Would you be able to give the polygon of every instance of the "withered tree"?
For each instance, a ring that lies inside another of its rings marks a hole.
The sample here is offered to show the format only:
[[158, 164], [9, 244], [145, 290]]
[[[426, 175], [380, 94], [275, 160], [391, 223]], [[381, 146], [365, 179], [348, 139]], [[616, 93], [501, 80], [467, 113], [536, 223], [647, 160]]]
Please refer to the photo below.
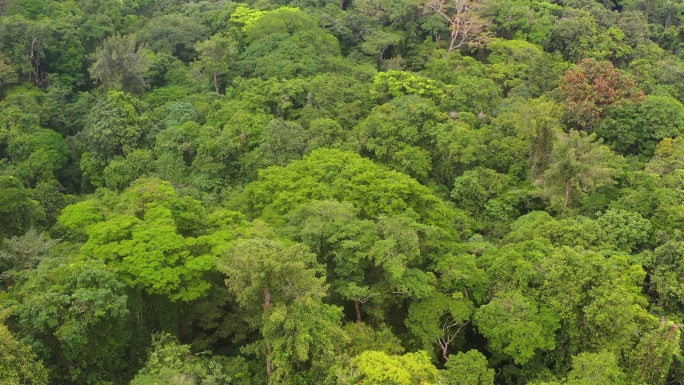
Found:
[[490, 41], [490, 34], [485, 30], [489, 22], [478, 13], [483, 4], [483, 0], [428, 0], [425, 6], [425, 12], [433, 12], [445, 18], [448, 23], [451, 36], [448, 51], [450, 52], [465, 45], [476, 48], [484, 46]]

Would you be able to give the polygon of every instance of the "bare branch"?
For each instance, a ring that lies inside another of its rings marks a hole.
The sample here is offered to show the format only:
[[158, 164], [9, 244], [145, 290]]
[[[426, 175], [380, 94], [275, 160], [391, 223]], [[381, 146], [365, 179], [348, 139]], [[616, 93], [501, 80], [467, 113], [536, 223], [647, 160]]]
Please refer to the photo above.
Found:
[[449, 24], [451, 35], [450, 44], [448, 50], [449, 52], [466, 45], [473, 47], [480, 47], [486, 45], [489, 41], [491, 37], [485, 30], [489, 22], [483, 19], [477, 12], [482, 7], [482, 0], [429, 0], [424, 7], [425, 12], [433, 12], [445, 18]]

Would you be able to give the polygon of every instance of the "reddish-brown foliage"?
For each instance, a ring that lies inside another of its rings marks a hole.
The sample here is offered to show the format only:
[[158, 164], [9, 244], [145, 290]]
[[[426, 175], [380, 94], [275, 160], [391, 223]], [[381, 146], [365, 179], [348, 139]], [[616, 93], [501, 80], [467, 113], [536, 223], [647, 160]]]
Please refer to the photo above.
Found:
[[605, 108], [609, 106], [623, 104], [629, 102], [643, 102], [645, 98], [643, 92], [636, 87], [634, 79], [617, 71], [610, 61], [598, 61], [594, 59], [583, 59], [574, 69], [567, 72], [560, 82], [558, 93], [565, 107], [566, 111], [564, 119], [566, 123], [572, 127], [589, 131], [594, 127], [603, 116]]

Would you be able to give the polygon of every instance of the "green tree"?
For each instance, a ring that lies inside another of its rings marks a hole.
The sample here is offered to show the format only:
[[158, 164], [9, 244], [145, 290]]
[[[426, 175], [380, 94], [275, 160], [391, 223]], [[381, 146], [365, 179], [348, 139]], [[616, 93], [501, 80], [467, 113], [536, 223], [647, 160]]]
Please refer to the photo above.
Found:
[[[537, 45], [521, 40], [513, 40], [495, 39], [487, 45], [487, 50], [491, 52], [488, 57], [487, 77], [494, 80], [500, 85], [508, 96], [522, 95], [540, 96], [556, 87], [559, 79], [567, 69], [568, 65], [559, 56], [546, 53]], [[531, 6], [530, 2], [518, 2], [510, 4], [504, 1], [492, 1], [484, 4], [507, 7], [519, 7]], [[552, 4], [536, 3], [542, 9], [544, 5], [553, 8]]]
[[443, 381], [445, 385], [494, 385], [494, 370], [488, 367], [487, 359], [483, 354], [478, 351], [473, 349], [466, 353], [460, 352], [454, 356], [452, 355], [446, 364], [446, 370], [441, 372]]
[[411, 303], [406, 323], [411, 333], [419, 339], [426, 350], [432, 348], [435, 343], [440, 348], [444, 361], [449, 361], [448, 351], [462, 330], [469, 322], [473, 307], [471, 303], [460, 292], [449, 297], [440, 293], [434, 293], [430, 297], [420, 300]]
[[67, 164], [69, 151], [66, 141], [55, 131], [44, 129], [37, 129], [30, 133], [13, 135], [8, 142], [8, 149], [9, 157], [16, 165], [10, 169], [13, 174], [29, 184], [33, 186], [40, 182], [46, 182], [54, 180], [57, 173]]
[[369, 220], [362, 220], [358, 218], [357, 211], [351, 203], [332, 201], [312, 201], [311, 203], [301, 205], [287, 214], [288, 226], [285, 232], [288, 236], [306, 245], [318, 256], [318, 260], [323, 262], [327, 265], [326, 278], [331, 285], [331, 289], [345, 300], [354, 301], [357, 323], [362, 321], [361, 305], [379, 294], [373, 291], [369, 286], [370, 282], [367, 277], [371, 264], [368, 254], [371, 247], [378, 238], [375, 224]]
[[645, 272], [641, 266], [629, 262], [625, 256], [616, 255], [606, 258], [606, 253], [574, 250], [566, 245], [553, 252], [551, 257], [543, 261], [540, 267], [545, 272], [542, 290], [542, 298], [560, 320], [561, 327], [558, 331], [558, 347], [569, 355], [582, 352], [603, 350], [618, 353], [629, 349], [638, 335], [643, 315], [643, 307], [646, 303], [641, 294], [641, 286], [644, 282]]
[[[506, 132], [512, 130], [512, 134], [524, 141], [528, 148], [528, 157], [529, 177], [534, 180], [539, 179], [547, 169], [551, 160], [553, 146], [558, 134], [561, 130], [560, 119], [562, 115], [562, 109], [560, 105], [544, 98], [530, 100], [522, 99], [515, 100], [493, 120], [492, 125], [498, 131]], [[517, 146], [509, 139], [502, 151], [512, 151], [517, 150]]]
[[604, 234], [603, 239], [616, 250], [622, 250], [630, 252], [638, 251], [648, 244], [652, 234], [652, 227], [651, 222], [637, 213], [624, 210], [613, 210], [611, 209], [600, 215], [597, 221]]
[[598, 383], [612, 385], [621, 385], [626, 384], [625, 375], [620, 368], [617, 359], [613, 353], [603, 351], [598, 353], [581, 353], [573, 357], [573, 369], [568, 373], [567, 382], [568, 385], [589, 385]]
[[247, 211], [252, 216], [259, 216], [273, 223], [283, 223], [282, 216], [299, 205], [314, 200], [335, 200], [352, 203], [359, 211], [359, 217], [363, 219], [375, 219], [381, 214], [400, 214], [410, 208], [418, 215], [421, 223], [434, 226], [447, 233], [456, 235], [466, 230], [463, 215], [435, 196], [431, 190], [407, 176], [380, 166], [354, 153], [328, 149], [317, 149], [302, 160], [293, 162], [284, 167], [271, 167], [260, 171], [258, 180], [250, 184], [245, 191]]
[[217, 34], [204, 41], [195, 44], [195, 49], [198, 53], [198, 59], [193, 63], [193, 67], [197, 74], [205, 78], [209, 76], [212, 80], [215, 92], [220, 94], [220, 85], [228, 83], [226, 77], [232, 70], [232, 65], [235, 61], [235, 57], [237, 53], [237, 44], [233, 38], [219, 34]]
[[551, 350], [555, 348], [555, 331], [560, 327], [559, 318], [551, 309], [530, 298], [526, 298], [521, 292], [514, 291], [499, 293], [487, 304], [480, 307], [475, 313], [474, 320], [480, 332], [485, 336], [492, 351], [496, 353], [502, 353], [511, 358], [518, 364], [525, 364], [535, 356], [539, 350]]
[[621, 106], [610, 109], [606, 117], [596, 129], [597, 135], [602, 138], [614, 149], [624, 154], [636, 155], [645, 158], [652, 156], [656, 147], [657, 142], [665, 138], [675, 138], [684, 133], [684, 105], [674, 98], [666, 96], [655, 96], [649, 95], [643, 103]]
[[318, 277], [315, 256], [304, 246], [299, 244], [287, 245], [279, 241], [262, 238], [236, 240], [218, 262], [219, 270], [227, 275], [226, 284], [230, 292], [236, 296], [236, 301], [246, 312], [247, 322], [261, 333], [263, 341], [253, 345], [253, 352], [264, 356], [267, 381], [287, 381], [296, 375], [296, 366], [309, 361], [316, 367], [316, 361], [330, 359], [326, 355], [331, 353], [331, 336], [335, 334], [341, 313], [339, 308], [321, 303], [326, 289], [324, 278]]
[[627, 379], [631, 383], [660, 384], [666, 382], [669, 374], [672, 369], [675, 358], [681, 354], [681, 347], [680, 343], [681, 339], [681, 325], [666, 321], [664, 318], [661, 318], [660, 325], [651, 331], [643, 334], [636, 346], [628, 352], [629, 366], [626, 367]]
[[418, 217], [412, 210], [408, 210], [404, 213], [391, 216], [381, 215], [378, 219], [377, 226], [380, 239], [374, 243], [369, 252], [369, 256], [376, 266], [380, 267], [384, 278], [377, 282], [379, 292], [408, 295], [413, 298], [427, 298], [434, 290], [430, 282], [433, 275], [420, 269], [424, 262], [426, 255], [421, 252], [421, 233], [431, 231], [429, 227], [422, 225], [417, 221]]
[[377, 57], [376, 58], [378, 65], [381, 65], [387, 49], [400, 43], [403, 39], [402, 35], [396, 33], [383, 31], [384, 30], [376, 30], [366, 37], [364, 42], [359, 46], [362, 52], [368, 55]]
[[512, 187], [512, 180], [509, 176], [497, 173], [496, 171], [490, 169], [478, 167], [467, 171], [461, 176], [455, 179], [454, 183], [454, 187], [450, 195], [458, 207], [464, 209], [475, 217], [479, 218], [483, 217], [489, 200], [494, 198], [505, 192], [508, 188]]
[[563, 16], [554, 22], [553, 30], [549, 42], [546, 46], [547, 50], [561, 52], [566, 60], [573, 62], [577, 62], [586, 58], [594, 58], [598, 60], [624, 60], [632, 51], [631, 47], [624, 43], [625, 33], [612, 22], [612, 12], [602, 5], [596, 2], [586, 2], [581, 6], [571, 6], [565, 7]]
[[102, 171], [105, 186], [111, 189], [118, 190], [122, 190], [128, 187], [130, 183], [146, 174], [150, 169], [154, 160], [152, 152], [148, 150], [141, 150], [137, 149], [129, 153], [126, 157], [116, 156], [110, 160], [108, 165]]
[[88, 115], [83, 133], [87, 151], [93, 152], [93, 156], [106, 160], [115, 155], [125, 155], [139, 146], [142, 142], [150, 127], [145, 104], [138, 99], [119, 91], [110, 91], [94, 105]]
[[684, 283], [680, 277], [681, 272], [684, 267], [678, 258], [679, 253], [684, 250], [682, 242], [678, 240], [670, 240], [656, 247], [651, 258], [652, 259], [651, 276], [649, 284], [651, 290], [657, 293], [658, 298], [655, 303], [660, 307], [670, 312], [680, 312], [684, 305], [681, 295], [684, 291]]
[[386, 102], [394, 98], [409, 95], [416, 95], [437, 102], [445, 96], [444, 89], [445, 85], [439, 81], [420, 76], [409, 72], [390, 70], [391, 71], [380, 72], [374, 77], [370, 92], [373, 97], [381, 102]]
[[124, 286], [113, 273], [107, 270], [102, 263], [95, 261], [74, 261], [53, 267], [45, 264], [17, 278], [17, 284], [9, 293], [15, 301], [9, 322], [17, 332], [17, 336], [30, 343], [52, 373], [54, 382], [80, 381], [91, 384], [100, 381], [116, 381], [126, 377], [126, 371], [129, 366], [127, 349], [130, 336], [127, 323], [129, 314]]
[[188, 63], [196, 54], [193, 48], [196, 42], [204, 40], [207, 36], [207, 27], [203, 25], [200, 19], [179, 14], [168, 14], [150, 19], [136, 34], [138, 42], [156, 52], [171, 54]]
[[[83, 151], [80, 163], [85, 179], [91, 184], [98, 187], [106, 184], [103, 172], [105, 168], [114, 157], [125, 157], [144, 144], [152, 127], [147, 111], [147, 106], [138, 99], [120, 91], [111, 91], [93, 105], [86, 118], [84, 130], [77, 135], [77, 140]], [[122, 184], [117, 181], [112, 183], [118, 187]], [[120, 159], [117, 163], [121, 163]]]
[[348, 369], [350, 373], [337, 380], [343, 384], [356, 384], [369, 385], [373, 384], [384, 385], [432, 385], [437, 384], [438, 371], [432, 364], [427, 353], [421, 351], [400, 356], [392, 355], [377, 351], [365, 351], [352, 360], [352, 367]]
[[18, 77], [16, 72], [8, 62], [8, 59], [3, 56], [0, 56], [0, 91], [14, 84], [18, 81]]
[[369, 116], [356, 127], [355, 132], [361, 146], [363, 154], [368, 154], [379, 161], [390, 165], [397, 170], [417, 178], [425, 179], [432, 168], [431, 154], [427, 151], [431, 144], [430, 137], [434, 129], [435, 123], [446, 121], [446, 115], [440, 114], [435, 105], [431, 101], [415, 96], [403, 96], [381, 106], [375, 107]]
[[134, 35], [120, 35], [116, 34], [106, 39], [101, 47], [97, 49], [91, 57], [93, 63], [89, 70], [92, 79], [98, 82], [108, 89], [122, 90], [132, 92], [140, 92], [147, 86], [143, 76], [150, 66], [148, 56], [148, 52], [144, 45], [136, 45], [136, 41]]
[[[12, 385], [48, 385], [48, 372], [42, 363], [30, 347], [16, 340], [4, 324], [0, 322], [0, 380], [3, 384]], [[5, 316], [0, 313], [3, 319]]]
[[194, 384], [212, 385], [225, 384], [250, 384], [250, 374], [247, 362], [241, 357], [232, 358], [219, 356], [208, 357], [192, 354], [190, 346], [180, 344], [176, 338], [169, 334], [152, 335], [152, 348], [145, 365], [131, 382], [131, 385], [148, 385], [163, 384], [167, 385]]
[[70, 231], [84, 229], [88, 239], [80, 249], [83, 258], [100, 260], [117, 273], [125, 283], [153, 294], [167, 295], [172, 301], [191, 301], [204, 296], [211, 286], [206, 275], [215, 269], [214, 260], [219, 242], [225, 241], [220, 234], [214, 237], [210, 221], [218, 217], [205, 218], [206, 213], [200, 202], [189, 197], [180, 197], [169, 183], [151, 179], [139, 179], [120, 195], [101, 201], [85, 201], [65, 209], [58, 221]]
[[0, 36], [2, 36], [0, 45], [3, 56], [10, 60], [12, 70], [22, 80], [34, 81], [38, 75], [44, 81], [42, 62], [45, 57], [45, 45], [49, 32], [49, 30], [39, 23], [34, 22], [19, 14], [15, 14], [0, 18]]
[[565, 218], [568, 206], [571, 198], [577, 199], [579, 194], [590, 192], [603, 185], [614, 183], [613, 177], [616, 171], [610, 163], [614, 156], [608, 147], [602, 145], [600, 141], [595, 141], [596, 134], [587, 135], [576, 131], [571, 131], [566, 135], [561, 135], [553, 149], [549, 167], [542, 176], [542, 184], [545, 196], [554, 199], [559, 195], [563, 197], [561, 213]]
[[307, 141], [308, 133], [299, 124], [279, 119], [271, 121], [265, 128], [262, 134], [261, 142], [255, 150], [248, 155], [246, 160], [247, 166], [254, 169], [250, 174], [256, 174], [256, 170], [274, 165], [281, 166], [285, 166], [292, 161], [301, 158], [307, 147]]
[[[488, 27], [492, 31], [499, 37], [507, 39], [523, 39], [537, 45], [544, 46], [548, 43], [556, 20], [562, 12], [562, 7], [552, 3], [532, 1], [511, 2], [503, 1], [493, 1], [489, 2], [485, 2], [482, 11], [483, 15], [493, 21]], [[490, 43], [487, 48], [492, 48]]]
[[45, 214], [36, 201], [31, 198], [30, 191], [25, 188], [19, 179], [12, 176], [0, 176], [0, 214], [4, 218], [0, 223], [0, 235], [7, 237], [22, 234], [30, 228], [37, 222], [43, 219]]
[[311, 75], [339, 68], [341, 63], [339, 44], [334, 36], [325, 30], [319, 27], [316, 18], [296, 8], [284, 7], [265, 13], [247, 28], [246, 35], [248, 44], [241, 56], [241, 60], [237, 64], [244, 74], [250, 77], [258, 77], [265, 79], [276, 77], [289, 79], [299, 76]]

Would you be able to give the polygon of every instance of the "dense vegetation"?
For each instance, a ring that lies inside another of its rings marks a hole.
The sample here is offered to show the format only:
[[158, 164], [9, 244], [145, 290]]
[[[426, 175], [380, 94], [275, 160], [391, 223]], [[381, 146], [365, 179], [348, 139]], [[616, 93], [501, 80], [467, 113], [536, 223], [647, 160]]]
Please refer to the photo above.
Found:
[[294, 0], [261, 0], [254, 2], [158, 0], [0, 0], [0, 383], [11, 385], [180, 384], [597, 385], [684, 384], [684, 361], [680, 345], [684, 306], [684, 3], [679, 0]]

